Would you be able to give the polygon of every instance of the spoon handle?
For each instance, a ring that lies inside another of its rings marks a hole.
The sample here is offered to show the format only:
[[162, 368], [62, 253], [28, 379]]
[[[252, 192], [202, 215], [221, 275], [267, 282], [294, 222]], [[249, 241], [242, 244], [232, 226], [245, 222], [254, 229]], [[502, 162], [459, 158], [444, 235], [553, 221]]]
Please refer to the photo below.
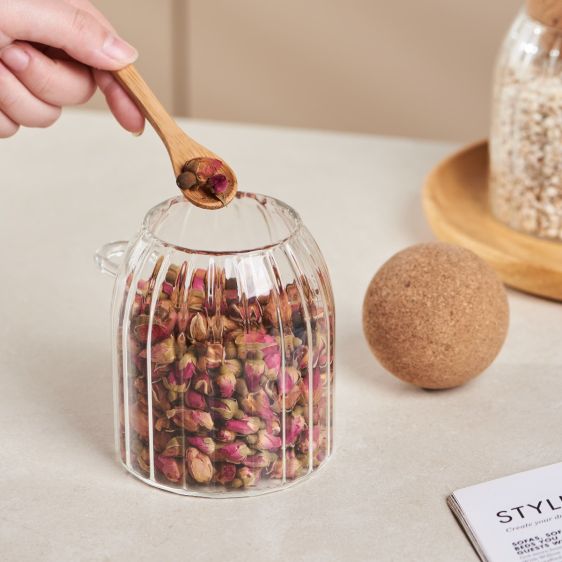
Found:
[[113, 75], [134, 100], [143, 114], [158, 134], [166, 147], [171, 159], [175, 173], [178, 177], [188, 159], [209, 155], [209, 151], [187, 136], [165, 109], [158, 99], [137, 70], [134, 65], [130, 65], [120, 70], [113, 71]]

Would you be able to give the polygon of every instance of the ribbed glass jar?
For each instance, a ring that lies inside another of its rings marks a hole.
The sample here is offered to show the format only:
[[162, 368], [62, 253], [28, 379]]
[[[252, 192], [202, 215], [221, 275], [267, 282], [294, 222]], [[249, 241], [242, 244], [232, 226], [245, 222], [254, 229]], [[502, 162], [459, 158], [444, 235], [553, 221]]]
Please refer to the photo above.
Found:
[[[325, 463], [333, 449], [334, 352], [334, 303], [328, 272], [318, 247], [296, 213], [282, 202], [263, 196], [240, 192], [232, 203], [220, 211], [203, 211], [180, 197], [163, 202], [148, 213], [138, 237], [130, 243], [110, 243], [96, 254], [101, 269], [116, 274], [113, 305], [113, 325], [116, 445], [125, 468], [148, 484], [185, 495], [230, 497], [274, 491], [305, 478]], [[113, 260], [121, 253], [125, 254], [118, 270]]]
[[[562, 63], [561, 59], [562, 33], [560, 29], [548, 26], [529, 16], [527, 10], [523, 10], [513, 24], [503, 44], [496, 66], [490, 146], [490, 199], [492, 211], [497, 218], [512, 228], [534, 235], [555, 240], [562, 240]], [[538, 2], [527, 2], [530, 10]]]

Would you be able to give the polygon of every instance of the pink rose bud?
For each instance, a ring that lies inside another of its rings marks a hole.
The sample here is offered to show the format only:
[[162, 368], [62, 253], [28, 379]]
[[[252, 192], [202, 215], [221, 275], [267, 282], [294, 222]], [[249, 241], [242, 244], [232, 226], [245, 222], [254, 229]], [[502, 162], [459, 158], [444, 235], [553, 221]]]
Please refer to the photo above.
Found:
[[205, 291], [205, 282], [204, 282], [206, 275], [206, 269], [197, 269], [194, 274], [192, 281], [192, 285], [191, 285], [194, 290]]
[[205, 373], [199, 373], [194, 376], [192, 382], [192, 388], [197, 391], [203, 394], [208, 395], [213, 394], [213, 387], [212, 382], [208, 373], [204, 372]]
[[197, 482], [201, 484], [206, 484], [212, 481], [213, 475], [213, 466], [210, 457], [193, 447], [189, 447], [186, 451], [186, 463], [189, 475]]
[[279, 352], [275, 352], [264, 356], [264, 361], [266, 365], [266, 375], [269, 379], [273, 379], [277, 378], [280, 370], [281, 364], [281, 355]]
[[[152, 346], [151, 351], [151, 362], [153, 363], [166, 365], [174, 362], [176, 358], [175, 349], [175, 341], [173, 336], [171, 336], [166, 339]], [[147, 359], [147, 350], [143, 350], [139, 355], [143, 359]]]
[[212, 343], [207, 345], [206, 354], [206, 364], [207, 368], [212, 369], [216, 369], [220, 367], [224, 358], [224, 351], [223, 346], [219, 343]]
[[282, 444], [282, 440], [281, 437], [273, 435], [265, 430], [260, 430], [258, 433], [258, 438], [255, 447], [260, 450], [275, 450], [280, 448]]
[[244, 461], [251, 452], [247, 445], [242, 441], [236, 441], [234, 442], [218, 446], [215, 453], [216, 460], [234, 463], [240, 463]]
[[175, 483], [180, 482], [183, 478], [183, 469], [181, 465], [178, 461], [173, 458], [160, 455], [155, 457], [155, 466], [164, 476], [168, 480]]
[[217, 463], [217, 470], [215, 476], [215, 481], [223, 485], [225, 485], [231, 482], [235, 479], [236, 475], [236, 465], [229, 463]]
[[239, 410], [237, 401], [233, 399], [223, 399], [209, 398], [209, 405], [212, 411], [217, 415], [224, 420], [232, 419]]
[[213, 193], [220, 194], [224, 193], [227, 189], [229, 184], [227, 178], [222, 174], [216, 174], [208, 179], [207, 183]]
[[185, 449], [185, 445], [183, 439], [180, 437], [175, 437], [170, 439], [167, 444], [161, 456], [166, 457], [183, 457]]
[[187, 303], [185, 302], [180, 305], [180, 308], [177, 314], [177, 327], [179, 332], [185, 332], [189, 324], [189, 313]]
[[233, 431], [241, 435], [250, 435], [257, 432], [260, 428], [260, 419], [257, 417], [253, 417], [245, 416], [240, 419], [233, 419], [226, 421], [225, 426], [226, 429]]
[[177, 364], [177, 371], [181, 381], [187, 383], [191, 379], [195, 372], [196, 358], [193, 353], [187, 352], [181, 356]]
[[292, 415], [287, 417], [286, 428], [286, 446], [293, 446], [296, 442], [299, 436], [306, 426], [305, 418], [301, 415]]
[[261, 451], [253, 455], [247, 457], [244, 462], [246, 466], [253, 468], [265, 468], [272, 464], [272, 463], [276, 461], [277, 457], [275, 454], [268, 451]]
[[206, 318], [202, 313], [197, 313], [192, 319], [190, 323], [189, 336], [190, 334], [191, 339], [199, 342], [203, 342], [206, 340], [208, 331], [208, 323]]
[[256, 485], [260, 478], [261, 473], [261, 469], [251, 468], [247, 466], [241, 466], [237, 471], [237, 476], [243, 483], [245, 487], [250, 487]]
[[237, 434], [233, 431], [232, 431], [222, 428], [217, 431], [216, 436], [217, 441], [228, 443], [234, 442], [237, 436]]
[[227, 373], [221, 374], [215, 379], [221, 397], [228, 398], [232, 397], [235, 389], [236, 381], [236, 377], [231, 373]]
[[207, 410], [207, 404], [204, 396], [201, 394], [193, 390], [188, 390], [185, 396], [185, 404], [190, 408], [200, 410]]
[[214, 453], [215, 449], [215, 443], [211, 438], [199, 436], [186, 436], [185, 438], [188, 444], [196, 448], [203, 453], [210, 455]]
[[241, 374], [242, 370], [242, 366], [239, 360], [235, 359], [226, 359], [220, 367], [219, 375], [234, 375], [235, 378]]
[[251, 415], [255, 415], [265, 420], [271, 419], [274, 415], [273, 411], [272, 411], [269, 399], [267, 395], [262, 389], [256, 392], [248, 394], [248, 396], [241, 401], [241, 405], [245, 413]]
[[132, 428], [141, 438], [148, 439], [149, 432], [148, 421], [148, 414], [144, 412], [136, 405], [131, 408], [130, 413], [130, 423]]
[[278, 378], [278, 383], [280, 392], [285, 392], [287, 393], [291, 391], [293, 387], [297, 384], [300, 378], [300, 373], [296, 368], [292, 367], [287, 367], [285, 370], [285, 375], [283, 378], [280, 374]]
[[176, 425], [192, 432], [196, 432], [205, 429], [210, 430], [214, 428], [214, 423], [209, 413], [203, 411], [185, 408], [176, 408], [167, 412], [167, 416], [171, 418]]
[[244, 366], [245, 378], [250, 392], [254, 392], [259, 388], [261, 376], [265, 373], [265, 362], [262, 360], [257, 360], [247, 359]]

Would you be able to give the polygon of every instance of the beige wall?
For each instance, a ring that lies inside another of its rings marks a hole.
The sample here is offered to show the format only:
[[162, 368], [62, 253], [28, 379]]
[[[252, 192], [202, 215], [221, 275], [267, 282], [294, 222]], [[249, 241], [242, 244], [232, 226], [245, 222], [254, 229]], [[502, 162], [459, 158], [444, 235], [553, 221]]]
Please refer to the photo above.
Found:
[[97, 0], [97, 4], [115, 23], [122, 33], [140, 48], [142, 55], [139, 65], [169, 108], [177, 113], [196, 117], [443, 139], [464, 140], [484, 136], [487, 131], [490, 82], [495, 53], [520, 4], [519, 0], [410, 0], [399, 2], [376, 0], [160, 0]]

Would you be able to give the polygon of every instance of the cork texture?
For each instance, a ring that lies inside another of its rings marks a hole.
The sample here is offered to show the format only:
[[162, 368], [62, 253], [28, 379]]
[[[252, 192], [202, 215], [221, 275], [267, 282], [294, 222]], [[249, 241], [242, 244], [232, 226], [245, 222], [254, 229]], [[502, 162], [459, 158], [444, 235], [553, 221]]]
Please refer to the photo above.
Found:
[[556, 28], [562, 29], [562, 0], [526, 0], [526, 6], [529, 16], [545, 25]]
[[428, 389], [450, 388], [460, 385], [483, 372], [495, 358], [504, 343], [508, 328], [509, 312], [506, 292], [496, 273], [481, 259], [469, 250], [443, 243], [429, 243], [410, 247], [395, 255], [381, 267], [370, 283], [363, 303], [363, 325], [366, 338], [373, 352], [383, 366], [400, 379]]

